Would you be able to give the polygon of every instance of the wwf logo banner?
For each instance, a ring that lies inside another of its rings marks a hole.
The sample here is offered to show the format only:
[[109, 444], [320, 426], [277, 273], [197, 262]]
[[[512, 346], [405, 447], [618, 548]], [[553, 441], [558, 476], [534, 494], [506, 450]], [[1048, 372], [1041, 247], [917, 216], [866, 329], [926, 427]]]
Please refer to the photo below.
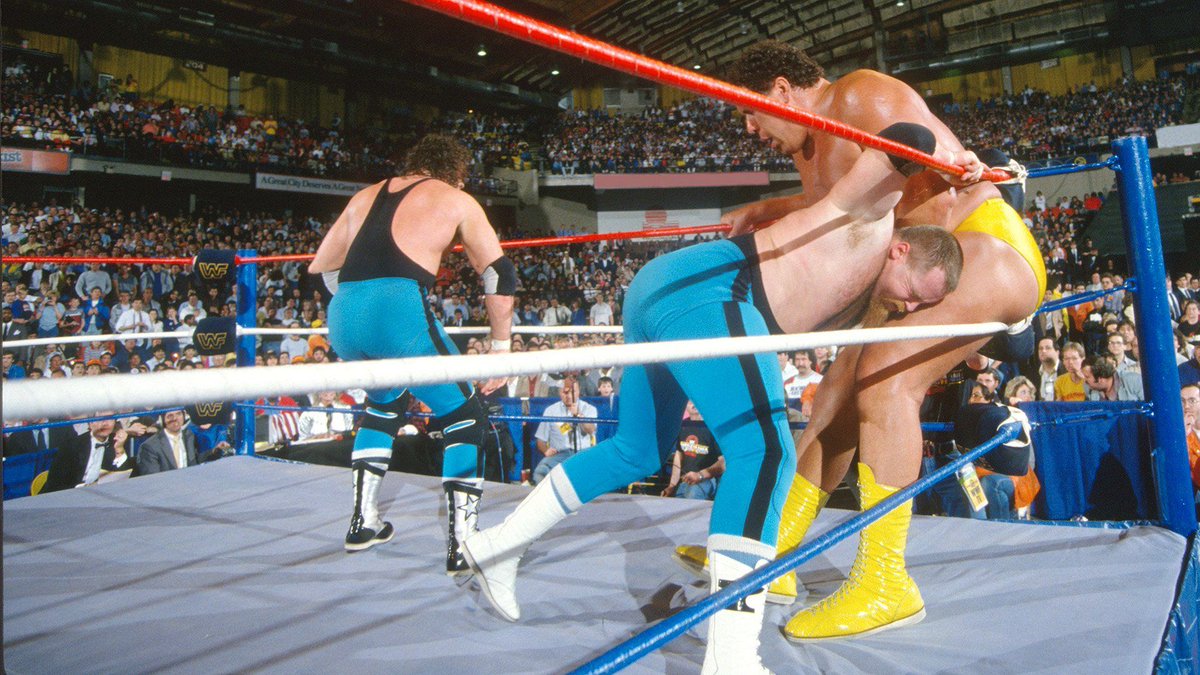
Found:
[[237, 329], [234, 317], [205, 317], [198, 322], [197, 327], [193, 335], [193, 341], [200, 356], [209, 356], [227, 353], [234, 350], [236, 345]]
[[198, 425], [209, 424], [229, 424], [233, 406], [226, 402], [207, 402], [187, 406], [186, 411], [193, 423]]
[[227, 287], [234, 282], [236, 271], [236, 252], [231, 250], [203, 249], [196, 257], [194, 262], [195, 274], [201, 285]]

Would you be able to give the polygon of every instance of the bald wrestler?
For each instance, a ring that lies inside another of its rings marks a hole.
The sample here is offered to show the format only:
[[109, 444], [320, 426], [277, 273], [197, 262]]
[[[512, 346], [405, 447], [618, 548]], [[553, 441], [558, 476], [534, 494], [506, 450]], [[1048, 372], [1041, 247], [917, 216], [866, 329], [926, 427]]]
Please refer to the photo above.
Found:
[[[471, 266], [481, 275], [494, 352], [508, 351], [516, 274], [480, 204], [462, 190], [470, 156], [453, 138], [429, 134], [407, 153], [404, 175], [367, 188], [355, 195], [327, 234], [308, 270], [322, 274], [334, 296], [328, 311], [331, 344], [342, 358], [354, 360], [458, 354], [457, 350], [424, 302], [441, 260], [456, 239], [460, 238]], [[443, 481], [449, 515], [446, 569], [451, 575], [468, 571], [458, 546], [475, 528], [483, 474], [480, 448], [489, 425], [485, 410], [467, 382], [368, 392], [365, 418], [353, 444], [352, 458], [354, 511], [344, 545], [347, 551], [360, 551], [391, 539], [394, 527], [380, 518], [377, 494], [391, 457], [393, 439], [405, 423], [410, 396], [426, 403], [435, 415], [428, 429], [444, 444]]]
[[[770, 229], [725, 240], [699, 244], [656, 258], [637, 273], [625, 298], [624, 323], [627, 343], [812, 331], [843, 311], [848, 298], [866, 295], [911, 310], [940, 301], [956, 284], [962, 254], [954, 238], [938, 227], [913, 227], [894, 235], [891, 212], [901, 195], [907, 164], [876, 151], [861, 152], [846, 181], [808, 208], [785, 217]], [[514, 622], [521, 615], [515, 592], [517, 565], [526, 548], [556, 523], [595, 497], [653, 474], [673, 450], [686, 402], [693, 400], [726, 456], [727, 467], [714, 500], [708, 543], [714, 591], [774, 557], [779, 515], [794, 468], [794, 450], [785, 412], [784, 389], [775, 353], [627, 367], [623, 378], [618, 428], [614, 437], [552, 469], [504, 523], [467, 539], [463, 550], [489, 600], [501, 615]], [[758, 650], [765, 594], [761, 590], [717, 614], [709, 623], [704, 672], [763, 672]], [[928, 152], [934, 150], [934, 135], [917, 125], [898, 125], [881, 133]], [[843, 280], [845, 293], [812, 293], [834, 276]]]
[[[847, 474], [857, 447], [862, 507], [869, 508], [918, 477], [922, 445], [919, 408], [926, 391], [945, 373], [989, 342], [985, 336], [866, 345], [843, 350], [825, 375], [815, 401], [812, 418], [797, 447], [798, 469], [782, 519], [778, 550], [784, 553], [799, 544], [829, 494]], [[939, 303], [919, 310], [892, 311], [883, 326], [907, 326], [998, 321], [1014, 325], [1033, 314], [1044, 295], [1046, 279], [1042, 256], [1022, 220], [990, 182], [957, 187], [935, 171], [922, 171], [909, 178], [895, 213], [895, 228], [932, 223], [952, 233], [965, 254], [960, 285]], [[730, 81], [787, 104], [876, 134], [899, 120], [924, 125], [936, 134], [939, 158], [969, 168], [976, 179], [983, 166], [930, 111], [917, 93], [900, 81], [877, 72], [860, 69], [832, 83], [823, 77], [823, 70], [800, 49], [772, 40], [750, 47], [731, 68]], [[832, 596], [794, 616], [784, 630], [790, 640], [803, 641], [855, 636], [917, 622], [925, 615], [919, 590], [905, 569], [904, 556], [912, 506], [910, 501], [864, 530], [849, 580]], [[804, 195], [757, 202], [725, 215], [735, 234], [824, 198], [843, 181], [864, 151], [857, 144], [773, 117], [750, 112], [745, 117], [746, 129], [793, 159], [804, 184]], [[794, 574], [773, 585], [774, 596], [795, 599]], [[696, 547], [680, 547], [675, 556], [702, 566]], [[828, 328], [852, 325], [856, 319], [852, 311]]]

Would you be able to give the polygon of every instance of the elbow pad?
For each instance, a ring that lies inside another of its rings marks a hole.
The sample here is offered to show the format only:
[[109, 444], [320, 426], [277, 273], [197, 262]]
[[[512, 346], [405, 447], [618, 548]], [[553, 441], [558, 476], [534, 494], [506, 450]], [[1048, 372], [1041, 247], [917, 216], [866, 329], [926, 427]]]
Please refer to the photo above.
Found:
[[[892, 125], [880, 132], [880, 136], [889, 140], [908, 146], [930, 156], [935, 152], [937, 143], [934, 134], [925, 126], [913, 123], [900, 122]], [[889, 154], [889, 158], [897, 170], [908, 177], [925, 169], [924, 165], [905, 158]]]
[[487, 266], [481, 275], [485, 294], [511, 296], [515, 294], [517, 281], [516, 269], [510, 259], [503, 255]]

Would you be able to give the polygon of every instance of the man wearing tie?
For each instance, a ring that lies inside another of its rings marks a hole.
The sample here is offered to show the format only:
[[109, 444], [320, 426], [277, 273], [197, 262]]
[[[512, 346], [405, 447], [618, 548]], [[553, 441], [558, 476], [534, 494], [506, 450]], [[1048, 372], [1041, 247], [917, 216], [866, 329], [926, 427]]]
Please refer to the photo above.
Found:
[[129, 472], [133, 467], [133, 461], [127, 450], [128, 435], [113, 419], [90, 422], [88, 433], [76, 436], [71, 443], [59, 450], [52, 461], [43, 493], [62, 490], [96, 483], [104, 474], [116, 472]]
[[[70, 426], [62, 426], [50, 428], [40, 428], [15, 432], [5, 437], [3, 453], [4, 457], [8, 457], [42, 451], [51, 448], [63, 448], [68, 446], [77, 434]], [[46, 418], [26, 420], [26, 424], [40, 424], [48, 422]]]
[[1177, 323], [1182, 315], [1182, 305], [1185, 298], [1182, 293], [1177, 291], [1169, 274], [1167, 274], [1166, 280], [1168, 303], [1171, 320]]
[[196, 449], [196, 440], [192, 430], [184, 428], [186, 420], [185, 413], [181, 410], [172, 410], [163, 414], [162, 427], [160, 431], [145, 441], [139, 448], [137, 460], [138, 475], [145, 475], [183, 468], [196, 464], [199, 460]]

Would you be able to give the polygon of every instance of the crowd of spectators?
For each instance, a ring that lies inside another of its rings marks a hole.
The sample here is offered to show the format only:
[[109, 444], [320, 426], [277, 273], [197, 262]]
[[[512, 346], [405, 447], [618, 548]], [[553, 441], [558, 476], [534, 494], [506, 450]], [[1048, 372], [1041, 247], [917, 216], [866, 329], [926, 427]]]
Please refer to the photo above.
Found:
[[733, 106], [715, 100], [701, 98], [687, 101], [668, 109], [651, 107], [636, 115], [611, 115], [598, 109], [563, 112], [542, 139], [542, 152], [551, 173], [558, 174], [760, 171], [794, 171], [791, 160], [772, 151], [758, 139], [746, 134]]
[[1197, 77], [1180, 75], [1162, 79], [1140, 81], [1126, 78], [1112, 87], [1099, 87], [1094, 83], [1079, 86], [1065, 95], [1055, 96], [1028, 88], [1019, 93], [969, 103], [953, 102], [943, 105], [943, 118], [968, 148], [1000, 148], [1022, 161], [1071, 156], [1085, 152], [1107, 151], [1110, 139], [1132, 134], [1147, 136], [1153, 148], [1156, 128], [1183, 123], [1185, 97], [1199, 89]]
[[[709, 99], [692, 99], [669, 108], [649, 107], [636, 114], [614, 114], [601, 110], [571, 110], [549, 117], [514, 118], [480, 113], [448, 113], [426, 124], [400, 115], [383, 123], [352, 129], [336, 114], [328, 125], [276, 115], [250, 115], [241, 106], [218, 110], [215, 105], [180, 106], [173, 101], [142, 98], [136, 78], [113, 79], [103, 90], [86, 81], [75, 84], [65, 66], [17, 61], [5, 66], [0, 136], [6, 144], [65, 150], [145, 161], [232, 170], [258, 170], [373, 181], [394, 172], [400, 153], [419, 135], [433, 131], [453, 134], [472, 150], [476, 180], [487, 180], [492, 168], [538, 169], [554, 174], [792, 170], [791, 162], [746, 133], [732, 106]], [[1084, 84], [1062, 97], [1031, 90], [972, 103], [952, 102], [943, 105], [943, 118], [969, 148], [1001, 148], [1024, 162], [1106, 149], [1107, 139], [1132, 133], [1149, 136], [1152, 144], [1157, 127], [1184, 122], [1184, 98], [1199, 91], [1195, 75], [1143, 81], [1125, 79], [1110, 88]]]
[[[454, 115], [391, 137], [350, 132], [337, 120], [327, 128], [289, 120], [142, 99], [131, 76], [105, 92], [74, 86], [63, 68], [40, 71], [11, 64], [4, 71], [3, 141], [92, 152], [107, 146], [195, 165], [253, 167], [327, 175], [393, 174], [395, 150], [418, 132], [436, 130], [455, 134], [469, 146], [477, 166], [528, 167], [539, 159], [553, 173], [784, 170], [791, 164], [742, 132], [731, 107], [703, 99], [627, 117], [586, 110], [562, 113], [530, 144], [534, 124], [494, 116]], [[3, 377], [78, 377], [232, 365], [232, 356], [199, 357], [187, 337], [144, 339], [137, 334], [188, 329], [206, 315], [229, 316], [237, 310], [232, 296], [196, 285], [188, 267], [128, 264], [50, 265], [2, 263], [4, 341], [30, 336], [119, 333], [123, 338], [44, 348], [4, 349]], [[4, 204], [3, 245], [6, 256], [26, 255], [190, 257], [203, 248], [254, 248], [264, 255], [314, 252], [328, 222], [264, 213], [202, 210], [194, 215], [171, 216], [143, 209], [100, 210], [50, 204]], [[1119, 290], [1097, 300], [1037, 318], [1038, 351], [1030, 363], [973, 362], [966, 367], [974, 403], [1141, 399], [1138, 346], [1129, 294]], [[1084, 152], [1099, 136], [1152, 131], [1156, 126], [1179, 121], [1180, 102], [1193, 83], [1177, 79], [1123, 83], [1107, 90], [1089, 86], [1059, 98], [1032, 92], [943, 111], [970, 147], [1000, 146], [1025, 159]], [[655, 255], [692, 241], [676, 241], [579, 245], [531, 249], [514, 257], [520, 280], [513, 320], [520, 326], [620, 325], [624, 293], [637, 270]], [[1122, 286], [1124, 271], [1100, 254], [1083, 232], [1107, 197], [1099, 192], [1050, 203], [1038, 192], [1023, 215], [1043, 251], [1051, 279], [1046, 299]], [[300, 262], [261, 266], [257, 315], [259, 326], [302, 329], [323, 327], [328, 296]], [[426, 298], [431, 312], [448, 326], [488, 326], [477, 277], [463, 256], [450, 256]], [[1170, 280], [1178, 364], [1184, 385], [1200, 381], [1200, 270], [1182, 270]], [[579, 396], [594, 396], [609, 385], [619, 394], [620, 368], [512, 379], [501, 393], [513, 396], [563, 396], [563, 381], [577, 381]], [[800, 420], [807, 416], [822, 374], [836, 356], [836, 348], [780, 356], [785, 383]], [[325, 337], [296, 335], [260, 339], [256, 359], [262, 365], [337, 360]], [[517, 334], [513, 352], [620, 342], [619, 334], [547, 337]], [[297, 415], [291, 439], [345, 432], [320, 415], [301, 426]], [[461, 338], [459, 348], [467, 354], [487, 352], [487, 340]], [[337, 392], [311, 395], [310, 403], [339, 400]]]
[[422, 134], [435, 130], [454, 134], [472, 149], [478, 175], [485, 167], [519, 164], [522, 153], [529, 159], [528, 145], [522, 139], [525, 123], [488, 115], [447, 115], [427, 125], [401, 116], [389, 121], [387, 129], [375, 125], [351, 130], [336, 113], [329, 125], [278, 115], [249, 115], [243, 105], [220, 110], [214, 105], [180, 105], [171, 100], [154, 100], [141, 97], [134, 76], [112, 80], [103, 90], [86, 81], [73, 86], [69, 70], [62, 66], [23, 62], [19, 59], [5, 67], [0, 120], [0, 140], [9, 145], [53, 149], [140, 161], [230, 170], [253, 170], [372, 181], [396, 173], [400, 153]]

